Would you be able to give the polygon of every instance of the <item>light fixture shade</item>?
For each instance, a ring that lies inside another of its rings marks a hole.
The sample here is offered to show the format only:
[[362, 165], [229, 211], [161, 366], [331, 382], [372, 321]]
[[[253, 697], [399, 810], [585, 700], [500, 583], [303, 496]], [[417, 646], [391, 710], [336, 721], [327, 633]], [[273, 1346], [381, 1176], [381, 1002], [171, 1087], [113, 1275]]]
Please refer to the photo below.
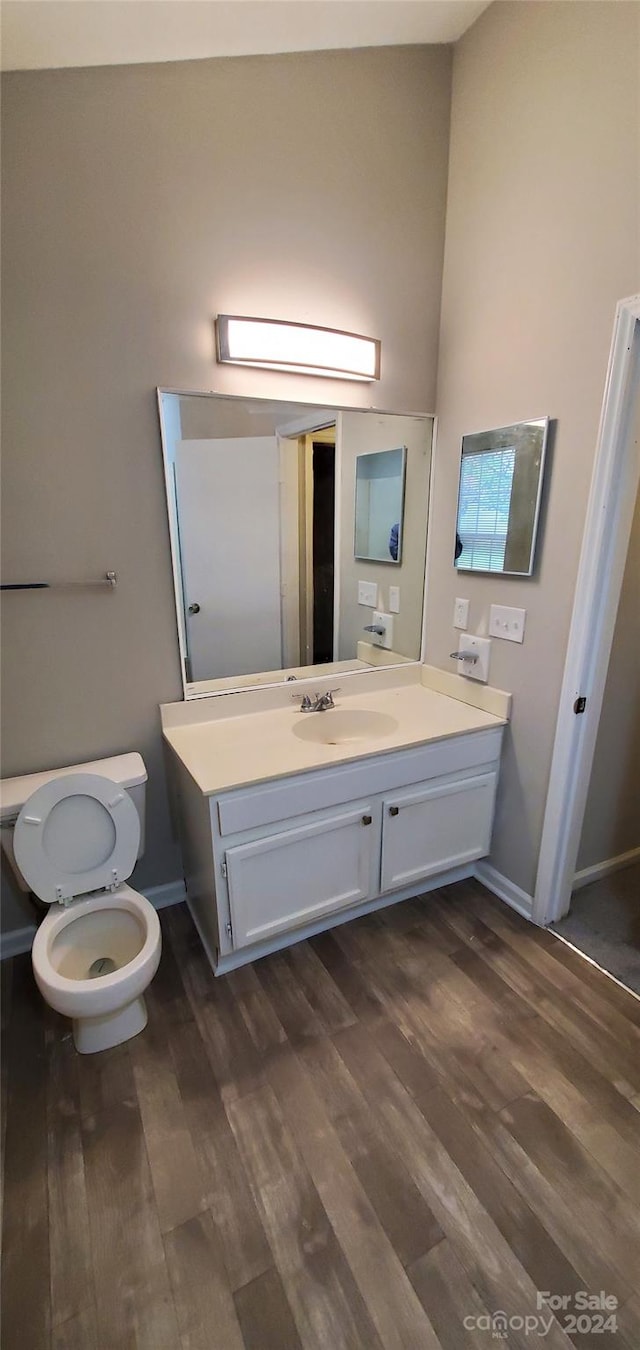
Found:
[[380, 360], [381, 344], [379, 340], [337, 330], [283, 321], [218, 314], [215, 324], [218, 362], [283, 371], [370, 382], [380, 378]]

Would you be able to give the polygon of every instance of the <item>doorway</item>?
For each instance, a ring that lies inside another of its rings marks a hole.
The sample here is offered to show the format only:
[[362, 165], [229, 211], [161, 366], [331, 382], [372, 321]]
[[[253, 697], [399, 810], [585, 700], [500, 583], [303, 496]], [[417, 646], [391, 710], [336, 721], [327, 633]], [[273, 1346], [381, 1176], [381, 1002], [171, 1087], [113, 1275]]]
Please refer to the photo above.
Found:
[[334, 656], [335, 513], [335, 444], [314, 439], [312, 445], [313, 497], [312, 503], [313, 573], [313, 664], [332, 663]]
[[335, 417], [307, 427], [298, 423], [278, 428], [281, 502], [280, 515], [282, 598], [283, 666], [288, 669], [328, 664], [335, 660], [336, 638], [336, 615], [339, 593], [339, 559], [337, 555], [340, 469], [338, 422]]
[[[640, 794], [638, 790], [640, 754], [640, 496], [638, 492], [613, 638], [578, 853], [569, 913], [554, 926], [556, 931], [640, 996]], [[640, 392], [637, 397], [636, 418], [640, 437]]]
[[[558, 925], [569, 913], [576, 888], [576, 872], [605, 693], [619, 605], [621, 599], [640, 477], [640, 295], [621, 301], [617, 308], [570, 630], [547, 798], [532, 918], [541, 925]], [[631, 664], [637, 667], [637, 649]]]

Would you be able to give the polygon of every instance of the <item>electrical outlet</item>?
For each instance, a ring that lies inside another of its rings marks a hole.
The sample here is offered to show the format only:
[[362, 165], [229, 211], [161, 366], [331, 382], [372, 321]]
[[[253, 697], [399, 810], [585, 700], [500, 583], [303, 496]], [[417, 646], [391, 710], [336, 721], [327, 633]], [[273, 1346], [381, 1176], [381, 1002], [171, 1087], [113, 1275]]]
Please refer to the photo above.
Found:
[[400, 588], [397, 586], [389, 586], [389, 609], [390, 613], [396, 614], [400, 612]]
[[491, 644], [489, 638], [483, 638], [468, 634], [461, 634], [457, 650], [461, 653], [467, 653], [471, 656], [475, 655], [476, 661], [461, 659], [457, 660], [457, 673], [469, 678], [487, 683], [489, 673], [489, 661]]
[[490, 616], [489, 631], [490, 635], [514, 642], [522, 643], [524, 638], [525, 621], [526, 613], [524, 609], [495, 605], [491, 605], [490, 610]]
[[358, 604], [375, 608], [378, 602], [378, 588], [376, 583], [370, 582], [358, 581]]
[[469, 599], [456, 598], [454, 602], [454, 610], [453, 627], [460, 629], [465, 629], [469, 621]]

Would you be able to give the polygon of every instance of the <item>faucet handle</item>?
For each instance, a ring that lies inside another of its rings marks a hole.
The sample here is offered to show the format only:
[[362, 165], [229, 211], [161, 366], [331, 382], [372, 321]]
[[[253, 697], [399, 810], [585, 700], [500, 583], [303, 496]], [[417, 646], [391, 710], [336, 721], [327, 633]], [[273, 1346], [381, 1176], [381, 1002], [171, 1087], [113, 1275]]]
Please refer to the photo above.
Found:
[[327, 691], [325, 696], [329, 702], [329, 706], [334, 707], [333, 695], [340, 692], [340, 686], [335, 688]]

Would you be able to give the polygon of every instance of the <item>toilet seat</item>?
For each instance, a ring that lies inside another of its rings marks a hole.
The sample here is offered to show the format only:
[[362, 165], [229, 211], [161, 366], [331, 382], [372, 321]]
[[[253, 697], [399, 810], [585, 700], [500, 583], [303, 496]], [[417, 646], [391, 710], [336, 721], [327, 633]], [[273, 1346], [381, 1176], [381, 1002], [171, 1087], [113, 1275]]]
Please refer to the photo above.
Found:
[[140, 837], [140, 821], [134, 802], [122, 787], [102, 775], [78, 773], [50, 780], [35, 791], [23, 805], [15, 825], [14, 846], [16, 861], [31, 890], [47, 904], [62, 903], [94, 891], [111, 890], [125, 882], [133, 871], [137, 859]]

